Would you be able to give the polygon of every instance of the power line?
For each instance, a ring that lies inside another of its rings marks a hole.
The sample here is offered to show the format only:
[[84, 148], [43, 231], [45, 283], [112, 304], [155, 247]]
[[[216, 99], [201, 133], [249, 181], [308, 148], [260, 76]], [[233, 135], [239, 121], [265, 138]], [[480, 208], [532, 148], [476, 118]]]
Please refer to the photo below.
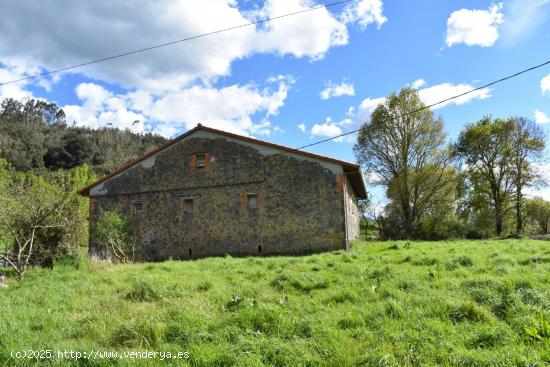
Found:
[[[407, 116], [453, 100], [488, 87], [502, 82], [511, 79], [520, 75], [528, 72], [542, 67], [546, 65], [550, 64], [550, 59], [540, 64], [527, 68], [515, 73], [501, 78], [497, 80], [493, 81], [481, 86], [439, 101], [422, 107], [417, 109], [395, 117], [396, 118], [402, 118]], [[309, 147], [313, 146], [349, 135], [360, 131], [366, 128], [366, 126], [354, 130], [343, 133], [333, 137], [324, 139], [319, 141], [295, 148], [292, 149], [292, 151], [297, 151]], [[278, 153], [269, 157], [272, 157], [283, 153]]]
[[333, 2], [321, 4], [310, 8], [297, 11], [277, 16], [270, 17], [247, 23], [193, 36], [165, 43], [155, 45], [106, 57], [62, 68], [9, 81], [0, 83], [0, 86], [6, 85], [53, 74], [73, 69], [114, 59], [119, 58], [160, 48], [213, 35], [229, 31], [264, 23], [283, 18], [314, 11], [323, 8], [328, 8], [350, 2], [351, 0], [342, 0]]

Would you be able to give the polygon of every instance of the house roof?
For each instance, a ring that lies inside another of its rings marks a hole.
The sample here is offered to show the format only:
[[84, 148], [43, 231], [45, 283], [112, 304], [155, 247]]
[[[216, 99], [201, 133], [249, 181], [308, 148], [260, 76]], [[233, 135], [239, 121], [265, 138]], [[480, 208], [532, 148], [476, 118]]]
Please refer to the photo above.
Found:
[[276, 144], [239, 135], [208, 127], [198, 124], [196, 127], [177, 137], [138, 157], [125, 163], [120, 167], [78, 191], [82, 195], [88, 195], [91, 188], [107, 180], [151, 156], [161, 151], [200, 130], [209, 132], [265, 146], [283, 151], [292, 153], [340, 165], [343, 167], [344, 172], [347, 176], [357, 197], [361, 199], [366, 199], [367, 195], [359, 165], [307, 152]]

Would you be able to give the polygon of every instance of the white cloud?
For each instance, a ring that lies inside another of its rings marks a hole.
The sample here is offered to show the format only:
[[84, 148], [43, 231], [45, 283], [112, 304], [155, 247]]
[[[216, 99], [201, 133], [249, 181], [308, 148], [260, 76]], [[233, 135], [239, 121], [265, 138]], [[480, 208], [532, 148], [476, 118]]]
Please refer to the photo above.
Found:
[[74, 122], [79, 126], [84, 126], [92, 128], [97, 128], [109, 126], [118, 128], [122, 130], [129, 129], [135, 132], [144, 132], [145, 127], [144, 125], [145, 117], [144, 115], [131, 110], [127, 107], [129, 99], [125, 96], [121, 95], [116, 96], [101, 86], [93, 83], [81, 83], [76, 88], [77, 97], [82, 101], [82, 105], [67, 105], [62, 107], [70, 124]]
[[[448, 83], [443, 83], [418, 90], [419, 96], [425, 105], [429, 105], [450, 97], [464, 93], [475, 88], [475, 86], [465, 83], [456, 84]], [[483, 100], [491, 97], [490, 88], [485, 88], [480, 90], [473, 92], [452, 100], [437, 105], [431, 108], [434, 109], [438, 109], [450, 104], [462, 105], [476, 99]]]
[[[94, 128], [104, 127], [110, 124], [121, 129], [130, 129], [137, 132], [143, 132], [148, 124], [155, 122], [153, 131], [168, 137], [179, 131], [189, 129], [200, 123], [212, 127], [245, 135], [259, 135], [268, 136], [272, 131], [280, 133], [285, 132], [279, 127], [271, 128], [271, 122], [266, 118], [278, 113], [286, 98], [289, 86], [285, 81], [281, 81], [275, 90], [268, 88], [260, 89], [251, 84], [243, 85], [233, 85], [222, 88], [195, 86], [172, 93], [166, 93], [163, 97], [154, 98], [146, 92], [139, 91], [116, 95], [95, 83], [82, 83], [77, 86], [76, 91], [78, 98], [82, 101], [82, 105], [68, 105], [63, 107], [69, 122], [76, 121], [79, 125]], [[262, 121], [256, 123], [252, 120], [257, 118]], [[137, 120], [144, 123], [132, 124]]]
[[464, 43], [469, 46], [475, 46], [490, 47], [496, 42], [499, 37], [498, 27], [503, 22], [502, 3], [490, 5], [489, 10], [477, 10], [461, 9], [453, 12], [447, 20], [447, 27], [446, 44], [450, 47], [456, 44]]
[[[158, 49], [96, 64], [31, 81], [0, 87], [0, 97], [25, 98], [33, 95], [25, 89], [32, 82], [48, 90], [68, 73], [82, 74], [98, 82], [79, 84], [75, 91], [81, 103], [63, 106], [69, 121], [94, 128], [111, 124], [122, 129], [129, 128], [135, 131], [147, 131], [151, 128], [165, 136], [170, 136], [199, 123], [247, 135], [267, 135], [272, 132], [283, 133], [281, 127], [271, 125], [268, 118], [277, 114], [284, 105], [294, 78], [284, 75], [274, 76], [265, 81], [264, 88], [252, 83], [215, 87], [220, 77], [230, 75], [232, 63], [261, 52], [315, 60], [323, 58], [330, 49], [348, 43], [348, 25], [357, 24], [363, 28], [373, 23], [379, 27], [387, 20], [382, 13], [382, 2], [378, 0], [356, 0], [341, 11], [319, 8], [311, 12], [283, 18], [249, 27], [245, 27]], [[13, 21], [0, 23], [0, 81], [6, 81], [107, 56], [247, 23], [256, 20], [308, 9], [320, 3], [312, 0], [265, 1], [252, 11], [239, 8], [240, 3], [234, 0], [185, 1], [161, 0], [154, 2], [138, 0], [117, 2], [99, 1], [85, 3], [68, 1], [55, 2], [42, 9], [25, 2], [8, 2], [2, 8], [4, 17]], [[116, 85], [122, 87], [122, 92], [112, 92], [101, 85]], [[335, 92], [349, 94], [349, 90]]]
[[341, 134], [343, 130], [339, 127], [337, 123], [332, 122], [330, 118], [327, 118], [326, 122], [321, 124], [314, 124], [311, 130], [311, 134], [315, 136], [329, 137], [333, 137]]
[[[39, 72], [39, 69], [34, 67], [29, 67], [19, 60], [15, 59], [9, 59], [7, 60], [3, 60], [0, 64], [0, 82], [20, 79], [30, 74], [35, 74]], [[0, 86], [0, 101], [1, 101], [7, 98], [11, 98], [19, 100], [34, 98], [33, 94], [24, 88], [29, 85], [29, 81], [22, 81], [16, 83], [8, 84]], [[44, 84], [44, 79], [39, 79], [38, 84], [48, 88], [48, 83]]]
[[[317, 136], [319, 137], [332, 138], [342, 134], [349, 130], [349, 126], [353, 125], [354, 121], [350, 118], [346, 118], [340, 121], [334, 122], [331, 117], [327, 117], [325, 122], [321, 124], [314, 124], [311, 129], [311, 137]], [[334, 139], [335, 142], [346, 142], [350, 143], [355, 142], [356, 138], [356, 134], [350, 134]]]
[[[138, 0], [118, 2], [98, 1], [84, 3], [71, 1], [55, 2], [40, 10], [28, 2], [8, 2], [1, 7], [4, 18], [13, 20], [0, 23], [0, 63], [9, 58], [19, 58], [25, 65], [37, 65], [48, 70], [85, 62], [102, 57], [225, 28], [246, 24], [252, 21], [307, 9], [317, 5], [311, 0], [266, 1], [259, 9], [252, 11], [240, 10], [235, 0], [184, 1], [162, 0], [152, 2]], [[178, 91], [197, 80], [209, 81], [230, 74], [232, 62], [259, 53], [272, 53], [316, 60], [321, 58], [333, 47], [345, 45], [348, 41], [347, 23], [354, 21], [365, 26], [373, 22], [379, 25], [383, 17], [380, 1], [362, 0], [354, 3], [357, 15], [352, 19], [342, 19], [342, 14], [334, 14], [325, 8], [320, 8], [308, 13], [298, 14], [258, 25], [240, 28], [118, 59], [87, 66], [70, 72], [83, 73], [90, 77], [129, 88], [135, 88], [155, 94]], [[33, 37], [21, 37], [25, 34]]]
[[550, 72], [549, 74], [542, 78], [540, 82], [540, 84], [541, 90], [543, 95], [547, 93], [550, 93]]
[[336, 84], [331, 81], [329, 81], [326, 85], [324, 89], [321, 91], [320, 96], [321, 99], [326, 100], [330, 98], [342, 96], [355, 96], [355, 90], [353, 84], [344, 81], [339, 84]]
[[343, 21], [347, 23], [353, 22], [357, 22], [361, 28], [366, 28], [370, 24], [376, 24], [378, 29], [388, 20], [383, 14], [383, 5], [381, 0], [359, 0], [346, 7], [342, 15]]
[[306, 125], [303, 123], [301, 123], [297, 125], [299, 130], [303, 132], [307, 131], [306, 130]]
[[539, 110], [535, 110], [534, 113], [535, 118], [535, 122], [539, 124], [545, 124], [550, 123], [550, 117], [545, 113]]
[[423, 79], [418, 79], [412, 83], [412, 87], [416, 89], [418, 89], [425, 85], [426, 83], [427, 82]]

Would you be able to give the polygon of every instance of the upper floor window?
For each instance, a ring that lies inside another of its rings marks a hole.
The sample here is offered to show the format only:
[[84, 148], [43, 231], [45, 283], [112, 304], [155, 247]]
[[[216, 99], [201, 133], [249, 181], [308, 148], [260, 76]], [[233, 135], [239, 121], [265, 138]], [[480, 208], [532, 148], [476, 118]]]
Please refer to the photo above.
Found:
[[190, 157], [190, 162], [189, 160], [191, 170], [203, 169], [207, 169], [210, 167], [211, 159], [210, 154], [208, 153], [201, 153], [199, 154], [195, 154]]
[[197, 154], [196, 157], [196, 168], [201, 169], [206, 167], [206, 154]]

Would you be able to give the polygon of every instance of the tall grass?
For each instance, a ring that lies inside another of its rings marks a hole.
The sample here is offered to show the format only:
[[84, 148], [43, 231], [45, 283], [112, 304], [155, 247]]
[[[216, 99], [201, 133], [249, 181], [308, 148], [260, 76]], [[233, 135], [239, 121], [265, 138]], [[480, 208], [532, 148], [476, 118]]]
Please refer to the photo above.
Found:
[[[474, 241], [354, 243], [350, 252], [336, 252], [297, 257], [213, 258], [190, 261], [118, 265], [90, 262], [85, 259], [66, 259], [57, 263], [53, 270], [32, 269], [23, 283], [10, 279], [8, 289], [0, 289], [0, 365], [38, 365], [149, 366], [164, 365], [183, 366], [417, 366], [425, 365], [474, 366], [541, 366], [550, 364], [550, 267], [548, 242], [523, 240]], [[188, 351], [191, 358], [184, 360], [103, 359], [99, 360], [15, 360], [10, 355], [12, 350], [47, 349], [120, 351], [125, 350]]]

